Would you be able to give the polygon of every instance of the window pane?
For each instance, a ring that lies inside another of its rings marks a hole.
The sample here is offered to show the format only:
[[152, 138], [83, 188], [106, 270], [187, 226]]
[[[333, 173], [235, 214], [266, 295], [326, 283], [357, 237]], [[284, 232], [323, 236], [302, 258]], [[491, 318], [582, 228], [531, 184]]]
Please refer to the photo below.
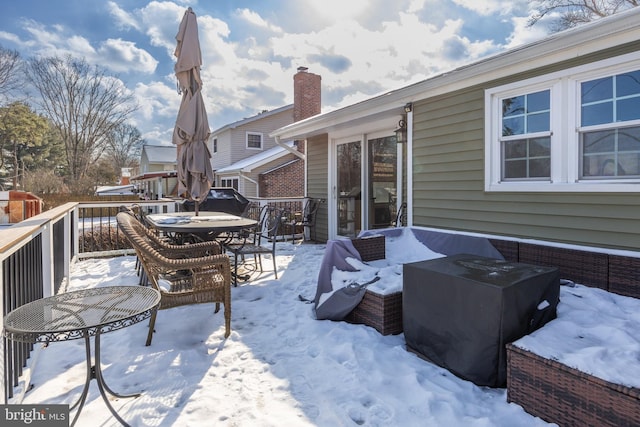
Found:
[[585, 133], [581, 135], [582, 155], [581, 178], [627, 178], [640, 176], [640, 126], [632, 128], [614, 129], [603, 131]]
[[598, 101], [613, 99], [613, 76], [604, 78], [582, 83], [581, 86], [581, 98], [583, 104]]
[[545, 137], [512, 141], [508, 141], [503, 143], [503, 174], [502, 179], [507, 180], [534, 178], [550, 178], [550, 137]]
[[516, 118], [503, 119], [503, 125], [502, 136], [518, 135], [523, 134], [525, 130], [524, 127], [524, 115]]
[[504, 169], [504, 179], [509, 179], [526, 178], [526, 160], [513, 160], [511, 161], [506, 161]]
[[607, 130], [605, 131], [591, 132], [583, 134], [582, 143], [583, 153], [586, 154], [613, 152], [615, 149], [615, 130]]
[[640, 96], [636, 97], [619, 100], [617, 102], [617, 121], [624, 121], [640, 119]]
[[610, 102], [595, 104], [582, 107], [582, 116], [581, 118], [582, 126], [586, 126], [609, 123], [613, 122], [613, 104], [610, 100]]
[[527, 95], [527, 111], [529, 113], [542, 111], [550, 109], [550, 91], [548, 90], [547, 90]]
[[621, 97], [631, 95], [640, 95], [640, 70], [632, 72], [623, 74], [617, 76], [616, 83], [616, 96]]
[[529, 141], [529, 155], [532, 157], [539, 157], [543, 156], [548, 157], [550, 156], [550, 138], [547, 137], [543, 138], [534, 138]]
[[597, 155], [589, 156], [584, 159], [585, 163], [588, 167], [584, 167], [584, 177], [598, 177], [615, 176], [615, 161], [612, 155], [603, 154], [601, 155]]
[[248, 134], [247, 137], [247, 146], [251, 148], [261, 148], [261, 135], [255, 134]]
[[618, 130], [618, 147], [620, 151], [631, 151], [640, 152], [640, 127], [635, 127], [631, 128], [626, 128]]
[[637, 152], [636, 154], [622, 157], [623, 156], [619, 157], [618, 176], [627, 177], [634, 177], [640, 175], [640, 156]]
[[526, 157], [526, 141], [522, 140], [517, 141], [510, 141], [505, 143], [505, 159], [509, 159], [522, 158]]
[[527, 133], [547, 131], [550, 129], [550, 116], [548, 112], [533, 114], [528, 116]]
[[525, 100], [524, 96], [518, 96], [510, 98], [502, 100], [503, 117], [508, 117], [514, 115], [521, 115], [525, 112], [524, 108], [524, 104]]
[[529, 164], [529, 177], [535, 178], [539, 178], [550, 177], [550, 161], [549, 157], [544, 159], [532, 159]]
[[515, 97], [504, 99], [502, 103], [503, 116], [502, 117], [502, 136], [519, 135], [528, 133], [546, 131], [550, 130], [549, 111], [550, 113], [550, 90], [542, 91]]

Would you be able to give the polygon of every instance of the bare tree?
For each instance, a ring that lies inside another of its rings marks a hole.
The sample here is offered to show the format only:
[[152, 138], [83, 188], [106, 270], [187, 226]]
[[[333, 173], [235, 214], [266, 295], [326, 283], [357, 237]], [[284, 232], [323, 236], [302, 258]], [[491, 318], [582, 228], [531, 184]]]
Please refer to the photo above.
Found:
[[6, 49], [0, 46], [0, 102], [6, 99], [10, 93], [18, 89], [22, 86], [23, 80], [19, 78], [19, 74], [17, 71], [21, 64], [19, 52]]
[[64, 141], [69, 177], [72, 181], [78, 181], [86, 175], [89, 167], [93, 165], [106, 149], [109, 135], [113, 130], [125, 122], [138, 107], [135, 103], [133, 97], [116, 77], [107, 75], [104, 70], [97, 66], [91, 66], [85, 61], [68, 56], [63, 59], [57, 57], [41, 58], [34, 58], [29, 61], [27, 69], [27, 77], [41, 96], [40, 106], [56, 127]]
[[121, 168], [128, 167], [132, 167], [138, 164], [141, 147], [146, 142], [141, 136], [140, 132], [136, 127], [129, 124], [123, 124], [113, 129], [107, 137], [107, 142], [106, 155], [118, 173], [120, 173]]
[[559, 31], [573, 27], [606, 16], [612, 15], [620, 11], [635, 7], [640, 4], [638, 0], [537, 0], [532, 3], [532, 8], [535, 12], [529, 20], [528, 25], [530, 26], [534, 25], [546, 17], [551, 17], [555, 14], [559, 14], [557, 18], [553, 18], [552, 31]]

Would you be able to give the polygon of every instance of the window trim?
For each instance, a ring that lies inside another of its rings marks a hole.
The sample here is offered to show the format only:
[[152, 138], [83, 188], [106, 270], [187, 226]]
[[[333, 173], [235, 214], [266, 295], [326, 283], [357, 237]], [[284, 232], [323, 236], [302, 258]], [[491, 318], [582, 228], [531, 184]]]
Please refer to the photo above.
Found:
[[[264, 146], [264, 140], [263, 133], [259, 132], [255, 132], [247, 131], [245, 135], [245, 145], [246, 149], [251, 150], [262, 150]], [[256, 135], [260, 137], [260, 147], [250, 147], [249, 144], [249, 136], [252, 135]]]
[[[640, 51], [607, 59], [491, 88], [485, 90], [485, 134], [484, 138], [485, 160], [485, 192], [640, 192], [640, 179], [635, 178], [615, 180], [579, 179], [580, 150], [579, 146], [580, 100], [580, 86], [582, 82], [640, 69]], [[501, 100], [510, 97], [534, 92], [550, 88], [551, 124], [551, 167], [550, 180], [522, 181], [501, 181]]]
[[[232, 183], [231, 187], [235, 188], [237, 191], [241, 191], [239, 190], [240, 182], [240, 177], [237, 175], [233, 175], [235, 176], [224, 177], [220, 177], [220, 186], [223, 187], [228, 187], [230, 186], [225, 186], [223, 181], [232, 181]], [[233, 181], [237, 181], [238, 187], [238, 188], [233, 187]]]

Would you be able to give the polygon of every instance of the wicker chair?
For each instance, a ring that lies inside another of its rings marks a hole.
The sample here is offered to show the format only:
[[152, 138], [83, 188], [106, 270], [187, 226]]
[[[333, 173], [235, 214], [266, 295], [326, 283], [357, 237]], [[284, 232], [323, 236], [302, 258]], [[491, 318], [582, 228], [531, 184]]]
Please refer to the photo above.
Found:
[[[229, 256], [220, 253], [220, 246], [215, 242], [180, 246], [167, 244], [161, 240], [155, 241], [152, 232], [146, 231], [144, 226], [127, 212], [121, 212], [116, 215], [119, 228], [134, 248], [151, 285], [161, 293], [160, 310], [190, 304], [215, 302], [215, 314], [220, 310], [220, 303], [224, 303], [225, 331], [225, 339], [230, 333], [231, 299], [231, 274]], [[155, 326], [156, 312], [151, 317], [146, 345], [150, 345]]]
[[[217, 241], [209, 241], [180, 245], [172, 244], [170, 240], [158, 234], [157, 231], [149, 227], [147, 223], [139, 216], [135, 210], [124, 207], [119, 210], [133, 217], [130, 224], [135, 230], [148, 244], [168, 258], [179, 259], [221, 254], [223, 249]], [[140, 276], [139, 285], [148, 285], [148, 279], [138, 256], [136, 263], [137, 274]]]

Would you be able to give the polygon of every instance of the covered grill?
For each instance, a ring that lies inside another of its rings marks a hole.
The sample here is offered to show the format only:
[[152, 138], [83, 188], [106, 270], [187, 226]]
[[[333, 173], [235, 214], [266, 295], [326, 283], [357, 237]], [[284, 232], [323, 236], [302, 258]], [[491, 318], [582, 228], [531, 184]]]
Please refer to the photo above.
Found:
[[[199, 206], [199, 210], [204, 211], [212, 211], [223, 212], [235, 215], [242, 215], [249, 203], [249, 201], [232, 187], [224, 187], [222, 188], [211, 188], [207, 197]], [[195, 211], [195, 202], [188, 200], [183, 203], [182, 208], [183, 211]]]

